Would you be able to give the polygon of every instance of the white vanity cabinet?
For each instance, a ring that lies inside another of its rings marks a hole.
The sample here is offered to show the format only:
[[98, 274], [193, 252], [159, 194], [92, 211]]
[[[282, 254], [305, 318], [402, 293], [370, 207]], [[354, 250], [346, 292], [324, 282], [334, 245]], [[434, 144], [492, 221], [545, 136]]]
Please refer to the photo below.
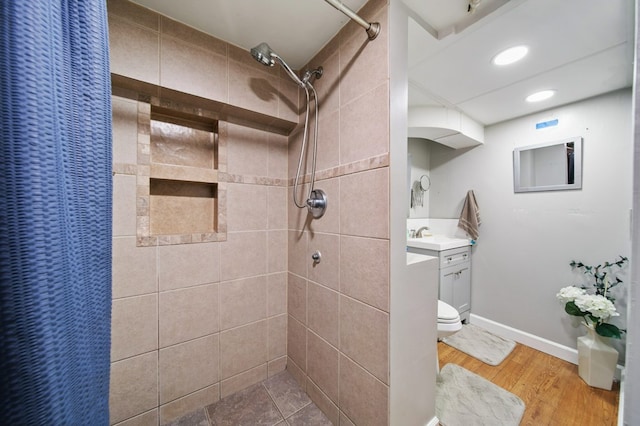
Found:
[[462, 247], [438, 251], [412, 247], [408, 247], [408, 251], [412, 252], [434, 256], [439, 258], [439, 299], [453, 306], [459, 313], [462, 320], [468, 322], [470, 313], [471, 303], [471, 246]]
[[471, 303], [470, 246], [460, 248], [452, 249], [439, 252], [440, 263], [439, 286], [439, 298], [457, 309], [462, 320], [468, 321], [470, 312]]

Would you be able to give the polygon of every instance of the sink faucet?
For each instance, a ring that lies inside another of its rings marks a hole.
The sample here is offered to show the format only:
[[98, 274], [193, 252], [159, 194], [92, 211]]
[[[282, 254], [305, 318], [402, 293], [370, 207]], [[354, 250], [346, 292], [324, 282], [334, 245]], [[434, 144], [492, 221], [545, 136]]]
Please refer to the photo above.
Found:
[[420, 227], [415, 233], [415, 237], [418, 238], [422, 238], [422, 232], [431, 229], [427, 226], [422, 226], [424, 227]]

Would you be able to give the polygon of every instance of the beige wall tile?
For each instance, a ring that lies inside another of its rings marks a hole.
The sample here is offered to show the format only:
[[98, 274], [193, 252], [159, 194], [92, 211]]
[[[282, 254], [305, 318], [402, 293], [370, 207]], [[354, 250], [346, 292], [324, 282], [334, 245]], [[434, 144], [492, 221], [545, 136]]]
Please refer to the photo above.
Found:
[[156, 426], [159, 424], [158, 409], [154, 409], [152, 410], [124, 421], [116, 424], [116, 426]]
[[160, 403], [164, 404], [193, 392], [212, 385], [219, 380], [218, 369], [218, 351], [219, 347], [218, 334], [208, 336], [159, 350]]
[[269, 150], [269, 133], [260, 130], [229, 123], [227, 125], [228, 132], [227, 157], [228, 172], [234, 174], [256, 176], [268, 176], [268, 162], [264, 160], [268, 158]]
[[161, 16], [161, 31], [163, 35], [171, 36], [178, 39], [193, 45], [210, 51], [217, 54], [225, 56], [227, 55], [227, 43], [223, 41], [176, 21], [163, 16]]
[[267, 231], [256, 231], [254, 232], [229, 232], [227, 235], [227, 241], [221, 244], [221, 279], [225, 281], [265, 274], [267, 271]]
[[340, 287], [341, 292], [383, 310], [388, 312], [389, 308], [389, 241], [386, 240], [341, 236]]
[[381, 25], [381, 32], [374, 42], [369, 42], [366, 38], [357, 33], [353, 36], [343, 33], [346, 37], [341, 38], [340, 51], [340, 100], [342, 106], [350, 102], [374, 87], [388, 80], [389, 73], [388, 68], [388, 36], [387, 15], [386, 7], [382, 13], [377, 14], [375, 18]]
[[256, 71], [253, 67], [249, 67], [233, 60], [229, 60], [229, 103], [233, 105], [272, 116], [277, 116], [278, 110], [279, 99], [281, 95], [279, 87], [279, 79], [261, 71]]
[[227, 186], [227, 226], [229, 232], [239, 231], [260, 230], [267, 230], [267, 216], [265, 213], [268, 207], [267, 196], [267, 187], [263, 185], [238, 184], [230, 183]]
[[294, 317], [303, 324], [307, 324], [307, 280], [292, 274], [288, 274], [287, 293], [287, 303], [288, 313]]
[[274, 134], [269, 134], [268, 138], [269, 140], [268, 169], [268, 176], [271, 177], [284, 179], [288, 177], [288, 137], [286, 136]]
[[[288, 177], [293, 178], [296, 176], [300, 153], [303, 140], [304, 120], [304, 114], [300, 119], [300, 124], [291, 133], [288, 138], [289, 142], [288, 163]], [[303, 163], [301, 167], [301, 175], [303, 176], [309, 171], [311, 171], [312, 160], [311, 151], [307, 149], [303, 154]]]
[[308, 330], [307, 335], [307, 375], [333, 402], [338, 403], [339, 371], [338, 373], [339, 359], [339, 353], [337, 349], [330, 345], [312, 332]]
[[288, 252], [287, 248], [288, 240], [288, 232], [285, 230], [280, 230], [278, 231], [268, 231], [268, 272], [273, 273], [287, 271], [288, 263]]
[[389, 315], [386, 313], [344, 296], [340, 297], [340, 351], [346, 355], [366, 369], [384, 383], [388, 384], [389, 366]]
[[299, 368], [291, 358], [287, 357], [287, 365], [286, 369], [294, 378], [301, 388], [306, 391], [306, 387], [307, 377], [305, 373]]
[[214, 333], [219, 330], [218, 296], [218, 283], [163, 292], [159, 296], [159, 335], [160, 347], [165, 347]]
[[267, 305], [267, 314], [269, 317], [287, 312], [287, 273], [279, 273], [275, 274], [267, 275], [267, 296], [268, 300]]
[[220, 248], [218, 244], [223, 243], [199, 243], [197, 244], [171, 245], [158, 247], [158, 266], [159, 288], [161, 291], [217, 282], [220, 280]]
[[116, 423], [150, 410], [158, 406], [158, 364], [156, 352], [152, 352], [138, 356], [115, 362], [111, 364], [110, 396], [109, 395], [110, 424]]
[[228, 101], [227, 78], [227, 56], [217, 54], [210, 51], [199, 48], [194, 45], [172, 37], [162, 35], [161, 39], [160, 56], [161, 75], [160, 82], [161, 86], [207, 98], [223, 102]]
[[342, 412], [340, 412], [340, 425], [343, 426], [357, 426]]
[[285, 230], [288, 228], [287, 213], [287, 204], [290, 200], [289, 199], [290, 194], [286, 187], [279, 187], [271, 186], [267, 189], [268, 193], [268, 197], [267, 201], [268, 205], [268, 229], [273, 230]]
[[216, 402], [220, 399], [219, 383], [212, 386], [210, 386], [164, 405], [160, 406], [160, 424], [164, 425], [177, 419], [191, 412]]
[[112, 96], [112, 100], [113, 162], [117, 163], [136, 164], [137, 160], [137, 102], [132, 100], [114, 96]]
[[356, 424], [373, 426], [380, 425], [387, 425], [389, 413], [388, 410], [388, 387], [367, 372], [345, 356], [341, 355], [340, 360], [340, 387], [339, 391], [340, 397], [339, 405], [341, 410]]
[[308, 285], [308, 311], [307, 316], [309, 328], [336, 347], [338, 347], [339, 341], [339, 294], [327, 288], [310, 282]]
[[210, 130], [203, 130], [187, 126], [151, 119], [150, 124], [150, 148], [151, 162], [155, 163], [212, 169], [214, 165], [214, 133]]
[[268, 321], [268, 359], [271, 360], [279, 358], [286, 355], [287, 331], [287, 314], [283, 314], [278, 316], [270, 318]]
[[343, 106], [340, 110], [340, 164], [346, 164], [389, 152], [389, 128], [388, 85], [385, 83], [366, 93], [352, 102]]
[[112, 246], [112, 298], [118, 298], [151, 293], [157, 291], [156, 247], [136, 247], [136, 237], [120, 237], [113, 239]]
[[307, 257], [308, 248], [307, 237], [307, 232], [292, 231], [288, 231], [288, 270], [302, 277], [307, 277], [307, 265], [310, 263], [311, 259]]
[[[296, 365], [302, 372], [306, 371], [306, 327], [290, 315], [289, 314], [287, 324], [287, 355]], [[287, 368], [289, 369], [289, 363]]]
[[[389, 176], [388, 167], [344, 176], [340, 178], [340, 229], [343, 234], [381, 238], [388, 238], [389, 234]], [[362, 203], [362, 200], [376, 200], [373, 202]]]
[[111, 15], [109, 19], [110, 72], [154, 84], [159, 84], [159, 36], [157, 31], [142, 27]]
[[268, 366], [268, 377], [272, 377], [272, 376], [281, 372], [285, 370], [287, 365], [287, 358], [288, 357], [285, 356], [269, 361]]
[[306, 391], [310, 398], [327, 417], [332, 423], [335, 426], [339, 425], [339, 410], [337, 406], [327, 397], [313, 381], [309, 380], [307, 383], [307, 389]]
[[220, 283], [220, 326], [221, 330], [225, 330], [259, 320], [266, 319], [267, 315], [266, 309], [267, 305], [267, 276], [260, 276], [234, 281], [228, 281]]
[[136, 176], [126, 175], [113, 175], [113, 182], [112, 231], [112, 236], [136, 236]]
[[321, 254], [321, 261], [318, 263], [312, 263], [309, 267], [309, 279], [318, 283], [336, 290], [339, 290], [340, 264], [340, 239], [338, 234], [331, 234], [311, 233], [309, 237], [308, 258], [311, 258], [312, 254], [318, 250]]
[[221, 380], [221, 398], [224, 398], [239, 391], [267, 379], [267, 364], [262, 364], [257, 367], [251, 369], [225, 380]]
[[220, 333], [220, 370], [222, 379], [226, 379], [267, 362], [267, 321], [264, 320]]
[[159, 15], [151, 10], [137, 5], [127, 0], [107, 0], [107, 8], [109, 15], [113, 15], [136, 24], [147, 27], [156, 31], [159, 29]]
[[[181, 182], [169, 181], [157, 181], [153, 180], [151, 188], [160, 187], [180, 188], [177, 192], [167, 196], [151, 195], [149, 204], [150, 214], [150, 231], [152, 235], [185, 234], [215, 232], [214, 224], [215, 220], [215, 200], [210, 186], [201, 184], [185, 184]], [[184, 193], [195, 196], [188, 196], [178, 195]]]
[[114, 300], [112, 304], [111, 353], [111, 362], [158, 349], [158, 299], [156, 294], [146, 295]]
[[[277, 93], [278, 105], [278, 117], [287, 120], [294, 122], [298, 122], [298, 117], [301, 107], [299, 107], [299, 96], [298, 87], [287, 75], [279, 79], [278, 94]], [[306, 108], [305, 104], [302, 108]], [[314, 114], [314, 110], [310, 111]]]
[[317, 171], [324, 170], [339, 166], [340, 162], [340, 115], [338, 109], [330, 113], [321, 112], [321, 117], [319, 123], [319, 143], [317, 157]]
[[323, 66], [323, 76], [319, 79], [314, 81], [314, 86], [317, 90], [319, 99], [321, 102], [320, 114], [327, 113], [332, 113], [337, 110], [339, 106], [340, 80], [340, 73], [339, 40], [334, 37], [311, 62], [309, 68], [314, 69], [319, 66]]
[[[286, 202], [287, 212], [288, 226], [290, 230], [295, 230], [300, 231], [304, 230], [307, 225], [307, 222], [311, 220], [312, 216], [308, 214], [307, 208], [299, 208], [294, 204], [293, 195], [293, 186], [289, 186], [287, 189], [287, 204]], [[301, 203], [305, 203], [308, 193], [308, 185], [304, 185], [300, 184], [296, 196], [299, 204]]]

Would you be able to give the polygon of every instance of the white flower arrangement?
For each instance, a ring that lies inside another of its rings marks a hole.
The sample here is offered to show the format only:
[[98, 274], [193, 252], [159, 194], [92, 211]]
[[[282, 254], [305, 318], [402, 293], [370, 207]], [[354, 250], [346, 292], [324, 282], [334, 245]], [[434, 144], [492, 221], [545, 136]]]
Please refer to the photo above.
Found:
[[588, 294], [586, 287], [567, 286], [561, 289], [556, 296], [565, 306], [565, 312], [570, 315], [582, 317], [586, 326], [594, 329], [599, 334], [606, 337], [620, 338], [623, 331], [615, 325], [605, 322], [612, 317], [619, 316], [614, 304], [615, 300], [610, 296], [610, 288], [622, 282], [617, 276], [613, 281], [609, 277], [613, 275], [613, 267], [621, 268], [629, 262], [626, 257], [620, 256], [620, 259], [612, 263], [606, 262], [602, 265], [594, 267], [573, 261], [569, 264], [574, 268], [583, 269], [585, 274], [593, 276], [595, 280], [595, 294]]

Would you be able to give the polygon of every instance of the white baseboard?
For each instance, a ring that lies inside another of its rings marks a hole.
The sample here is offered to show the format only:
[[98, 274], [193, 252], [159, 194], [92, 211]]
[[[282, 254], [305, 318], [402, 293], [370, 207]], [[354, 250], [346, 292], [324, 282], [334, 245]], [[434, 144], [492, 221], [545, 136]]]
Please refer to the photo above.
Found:
[[[553, 356], [578, 365], [578, 356], [577, 349], [571, 348], [540, 337], [502, 324], [477, 315], [472, 313], [469, 322], [501, 337], [512, 340]], [[623, 367], [618, 365], [616, 370], [615, 379], [620, 381]]]
[[425, 426], [437, 426], [441, 423], [439, 423], [439, 419], [437, 417], [433, 417]]
[[534, 335], [502, 324], [485, 318], [472, 313], [470, 316], [470, 322], [501, 337], [509, 339], [533, 348], [540, 351], [572, 363], [577, 365], [578, 361], [578, 357], [577, 350]]

